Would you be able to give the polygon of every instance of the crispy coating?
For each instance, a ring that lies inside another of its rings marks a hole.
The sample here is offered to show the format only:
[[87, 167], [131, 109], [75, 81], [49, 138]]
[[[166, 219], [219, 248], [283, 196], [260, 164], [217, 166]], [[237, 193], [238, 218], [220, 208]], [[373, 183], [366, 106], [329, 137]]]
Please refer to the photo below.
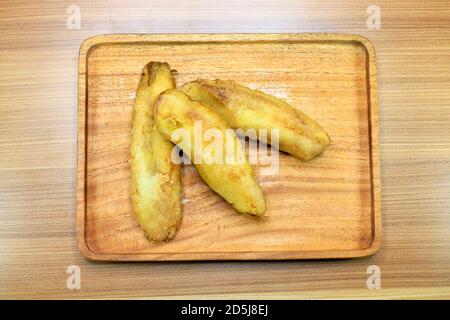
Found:
[[[180, 89], [193, 100], [202, 101], [208, 104], [226, 120], [230, 127], [244, 130], [253, 129], [257, 130], [262, 129], [279, 129], [279, 149], [303, 160], [309, 160], [320, 154], [331, 143], [328, 135], [320, 125], [305, 114], [284, 101], [280, 99], [257, 90], [252, 90], [233, 81], [199, 79], [185, 84]], [[263, 141], [270, 143], [270, 135], [268, 135], [268, 141]]]
[[158, 241], [169, 240], [173, 238], [181, 219], [181, 191], [180, 166], [175, 164], [171, 160], [171, 153], [174, 145], [162, 137], [156, 127], [154, 116], [154, 103], [161, 92], [176, 87], [168, 63], [152, 62], [144, 67], [137, 91], [133, 110], [131, 138], [131, 155], [130, 159], [132, 202], [133, 207], [138, 223], [148, 239]]
[[[175, 89], [170, 89], [161, 94], [155, 106], [157, 126], [162, 135], [176, 144], [188, 155], [195, 166], [199, 174], [208, 185], [234, 207], [238, 212], [256, 215], [262, 215], [266, 207], [265, 200], [254, 175], [252, 168], [246, 159], [240, 141], [224, 120], [211, 107], [206, 104], [191, 100], [187, 95]], [[182, 129], [189, 135], [176, 135], [177, 129]], [[219, 149], [211, 146], [218, 146], [218, 140], [224, 153], [220, 153]], [[232, 146], [233, 152], [227, 155], [226, 148]], [[207, 133], [215, 132], [216, 136]], [[199, 142], [202, 144], [195, 143], [195, 139]], [[200, 123], [202, 129], [198, 129]], [[226, 142], [228, 137], [230, 143]]]

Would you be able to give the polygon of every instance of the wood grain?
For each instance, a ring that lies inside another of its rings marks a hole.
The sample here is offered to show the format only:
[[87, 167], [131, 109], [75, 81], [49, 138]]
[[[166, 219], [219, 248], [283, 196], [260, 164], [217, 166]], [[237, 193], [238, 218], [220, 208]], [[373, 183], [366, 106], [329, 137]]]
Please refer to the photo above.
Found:
[[[74, 1], [46, 1], [32, 2], [3, 0], [0, 9], [0, 273], [0, 296], [6, 298], [44, 298], [211, 297], [350, 298], [450, 298], [450, 292], [450, 124], [450, 40], [450, 10], [448, 1], [375, 1], [222, 1], [171, 1], [170, 7], [163, 1], [76, 1], [81, 11], [81, 29], [66, 29], [67, 9]], [[229, 262], [91, 263], [78, 253], [75, 230], [77, 83], [78, 50], [84, 38], [105, 33], [238, 33], [335, 32], [362, 34], [373, 42], [377, 52], [378, 92], [379, 100], [383, 230], [382, 246], [377, 254], [368, 258], [335, 261]], [[81, 290], [66, 289], [66, 267], [77, 264], [81, 270]], [[366, 26], [368, 4], [380, 6], [382, 23], [380, 30], [369, 30]], [[367, 290], [367, 268], [377, 264], [382, 271], [381, 290]]]
[[[346, 258], [370, 255], [379, 249], [381, 234], [378, 138], [378, 116], [376, 96], [376, 77], [375, 54], [371, 43], [361, 36], [324, 34], [292, 34], [252, 35], [225, 34], [221, 35], [113, 35], [90, 38], [82, 44], [79, 57], [78, 196], [78, 236], [81, 252], [91, 260], [194, 260]], [[213, 79], [231, 79], [281, 97], [319, 121], [325, 127], [333, 142], [323, 155], [305, 163], [282, 153], [277, 166], [267, 173], [267, 164], [256, 167], [257, 177], [267, 202], [267, 218], [258, 220], [235, 212], [232, 207], [205, 185], [191, 165], [185, 167], [183, 173], [183, 220], [174, 240], [164, 243], [149, 242], [137, 225], [131, 208], [129, 167], [131, 114], [136, 86], [142, 68], [149, 59], [168, 62], [177, 72], [176, 82], [180, 84], [200, 78]]]

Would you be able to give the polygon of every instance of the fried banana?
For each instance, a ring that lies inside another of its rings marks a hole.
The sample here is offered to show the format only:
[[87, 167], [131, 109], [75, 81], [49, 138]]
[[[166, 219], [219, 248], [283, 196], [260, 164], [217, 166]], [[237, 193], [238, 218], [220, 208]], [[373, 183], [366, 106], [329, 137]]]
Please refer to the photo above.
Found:
[[167, 63], [151, 62], [144, 67], [137, 91], [133, 110], [131, 138], [131, 155], [130, 159], [132, 204], [138, 223], [148, 239], [156, 241], [169, 240], [173, 238], [181, 219], [181, 191], [180, 166], [175, 164], [171, 160], [171, 153], [174, 145], [161, 136], [156, 127], [154, 116], [154, 103], [161, 92], [175, 87], [175, 83], [172, 77], [170, 68]]
[[155, 105], [157, 126], [163, 136], [179, 146], [190, 158], [203, 180], [217, 193], [233, 206], [238, 212], [256, 215], [262, 215], [266, 207], [265, 200], [250, 165], [247, 161], [241, 144], [234, 132], [220, 116], [211, 107], [206, 104], [191, 100], [187, 95], [175, 89], [170, 89], [161, 94]]
[[[253, 129], [257, 131], [261, 129], [277, 129], [279, 133], [279, 149], [303, 160], [309, 160], [320, 154], [330, 143], [330, 138], [323, 128], [316, 122], [299, 110], [280, 99], [257, 90], [252, 90], [233, 81], [199, 79], [185, 84], [180, 89], [193, 100], [205, 102], [224, 118], [231, 128], [244, 130]], [[270, 143], [270, 136], [267, 137], [264, 142]], [[261, 141], [264, 137], [258, 136]]]

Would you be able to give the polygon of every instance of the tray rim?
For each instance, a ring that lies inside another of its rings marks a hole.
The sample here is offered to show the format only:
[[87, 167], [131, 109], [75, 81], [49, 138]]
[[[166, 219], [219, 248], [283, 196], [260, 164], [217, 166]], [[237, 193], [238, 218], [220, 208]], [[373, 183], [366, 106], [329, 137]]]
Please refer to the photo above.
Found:
[[[377, 86], [376, 53], [372, 42], [364, 36], [354, 34], [334, 33], [287, 33], [255, 34], [249, 33], [247, 34], [113, 34], [95, 35], [84, 40], [80, 47], [78, 65], [78, 108], [77, 131], [77, 184], [76, 207], [77, 245], [82, 256], [93, 261], [171, 261], [208, 260], [292, 260], [354, 258], [374, 255], [381, 247], [381, 195], [380, 172], [379, 128]], [[90, 50], [98, 45], [111, 43], [116, 44], [124, 43], [167, 42], [186, 42], [190, 43], [201, 42], [281, 42], [283, 41], [304, 42], [337, 41], [359, 43], [365, 49], [366, 57], [367, 82], [369, 117], [369, 142], [372, 206], [372, 238], [370, 243], [366, 248], [349, 250], [279, 251], [223, 252], [151, 253], [125, 253], [121, 254], [99, 253], [90, 249], [86, 241], [86, 160], [85, 148], [86, 144], [86, 124], [87, 82], [86, 63]]]

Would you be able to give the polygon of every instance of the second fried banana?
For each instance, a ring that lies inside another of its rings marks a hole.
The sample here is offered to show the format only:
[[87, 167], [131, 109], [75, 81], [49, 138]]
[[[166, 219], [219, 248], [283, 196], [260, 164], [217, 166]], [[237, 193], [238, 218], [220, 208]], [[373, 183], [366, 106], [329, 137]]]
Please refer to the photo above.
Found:
[[[182, 92], [175, 89], [170, 89], [161, 94], [155, 106], [156, 110], [156, 119], [158, 128], [164, 137], [176, 144], [189, 156], [203, 180], [216, 192], [232, 205], [237, 211], [254, 215], [262, 215], [266, 207], [265, 200], [254, 175], [252, 168], [246, 159], [239, 140], [222, 117], [207, 105], [190, 99]], [[229, 147], [224, 145], [227, 135], [233, 146], [233, 155], [228, 158], [225, 150]], [[224, 152], [220, 155], [218, 149], [210, 147], [220, 136], [224, 139], [221, 146]], [[180, 134], [176, 135], [178, 129], [182, 129], [187, 135]], [[196, 144], [195, 139], [199, 139], [200, 145]]]

